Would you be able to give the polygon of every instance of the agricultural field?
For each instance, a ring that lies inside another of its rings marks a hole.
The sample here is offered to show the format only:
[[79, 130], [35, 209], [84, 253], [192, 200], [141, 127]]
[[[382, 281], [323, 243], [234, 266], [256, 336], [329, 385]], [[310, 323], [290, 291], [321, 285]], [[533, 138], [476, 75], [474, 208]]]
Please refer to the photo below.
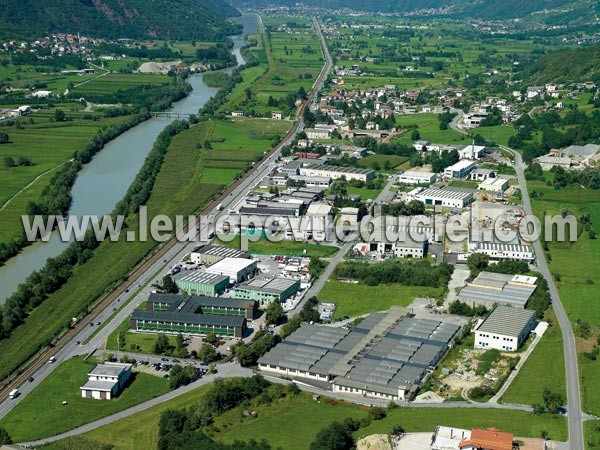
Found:
[[[339, 251], [338, 247], [320, 244], [307, 243], [288, 240], [284, 240], [280, 242], [272, 242], [265, 238], [257, 241], [248, 243], [249, 251], [253, 253], [269, 255], [294, 256], [300, 256], [302, 255], [314, 257], [332, 257]], [[237, 237], [229, 242], [220, 242], [218, 244], [239, 249], [241, 245], [241, 238]]]
[[[400, 115], [396, 115], [396, 121], [398, 128], [415, 128], [420, 135], [420, 139], [427, 140], [433, 143], [440, 144], [445, 144], [466, 145], [470, 143], [469, 137], [463, 135], [449, 128], [445, 130], [440, 130], [438, 116], [434, 114], [425, 113], [420, 114]], [[393, 141], [407, 145], [412, 145], [413, 140], [411, 138], [412, 133], [410, 130], [404, 133]]]
[[[21, 120], [23, 124], [19, 127], [0, 127], [0, 132], [9, 133], [10, 143], [0, 145], [0, 159], [11, 158], [16, 161], [23, 156], [31, 160], [31, 166], [7, 167], [5, 163], [1, 162], [0, 171], [3, 182], [0, 188], [0, 242], [8, 242], [22, 234], [21, 215], [26, 213], [27, 204], [38, 199], [42, 191], [59, 167], [71, 158], [74, 152], [83, 148], [96, 133], [104, 127], [127, 120], [127, 116], [112, 118], [104, 118], [102, 114], [82, 112], [80, 104], [66, 103], [57, 106], [66, 113], [67, 120], [60, 122], [53, 121], [56, 108], [41, 110]], [[34, 123], [29, 123], [30, 118]]]
[[141, 85], [148, 85], [159, 86], [171, 83], [171, 78], [165, 75], [149, 74], [110, 73], [104, 76], [97, 76], [93, 79], [85, 83], [79, 84], [70, 91], [75, 94], [84, 97], [89, 94], [102, 95], [110, 95], [115, 93], [120, 90], [125, 90], [137, 87]]
[[0, 421], [0, 426], [7, 430], [16, 443], [51, 436], [107, 416], [168, 392], [170, 387], [168, 381], [160, 377], [144, 373], [134, 373], [132, 381], [117, 398], [106, 401], [82, 398], [80, 388], [87, 380], [87, 375], [97, 362], [93, 360], [85, 361], [81, 358], [74, 358], [64, 362]]
[[[230, 444], [236, 440], [247, 441], [251, 438], [268, 441], [275, 448], [283, 448], [291, 450], [307, 450], [319, 430], [336, 420], [340, 421], [347, 417], [362, 419], [368, 417], [368, 408], [323, 398], [318, 402], [313, 401], [311, 394], [303, 393], [298, 396], [289, 396], [275, 400], [268, 404], [259, 404], [254, 400], [251, 405], [257, 412], [256, 417], [244, 417], [241, 412], [249, 406], [241, 406], [216, 417], [214, 424], [205, 431], [216, 440]], [[493, 426], [526, 437], [539, 437], [543, 429], [547, 431], [551, 439], [566, 440], [566, 421], [564, 417], [543, 415], [536, 416], [522, 411], [487, 409], [445, 408], [397, 408], [387, 411], [387, 418], [372, 422], [355, 433], [356, 438], [376, 433], [390, 433], [394, 425], [400, 425], [408, 432], [432, 432], [438, 424], [464, 428]], [[114, 445], [117, 450], [139, 450], [156, 447], [158, 438], [159, 413], [167, 409], [182, 409], [198, 400], [205, 391], [203, 387], [147, 410], [126, 418], [118, 422], [87, 433], [83, 437]], [[295, 433], [289, 434], [289, 423], [294, 423]]]
[[319, 300], [325, 302], [332, 302], [338, 304], [335, 313], [335, 318], [341, 318], [346, 316], [353, 317], [377, 311], [385, 311], [391, 306], [408, 306], [416, 297], [423, 297], [440, 298], [444, 293], [444, 288], [406, 286], [399, 284], [372, 286], [329, 280], [319, 294]]
[[[580, 354], [580, 370], [583, 405], [584, 411], [600, 415], [600, 395], [594, 381], [600, 377], [600, 366], [597, 361], [584, 356], [584, 352], [591, 352], [600, 334], [600, 307], [597, 301], [597, 286], [600, 282], [600, 273], [595, 269], [600, 251], [600, 239], [591, 239], [588, 232], [579, 224], [579, 232], [578, 241], [574, 243], [564, 243], [552, 242], [548, 244], [550, 258], [549, 265], [566, 311], [572, 324]], [[600, 195], [597, 191], [587, 190], [577, 186], [556, 190], [542, 182], [529, 182], [529, 192], [535, 191], [537, 195], [532, 200], [534, 211], [538, 217], [548, 214], [559, 214], [567, 210], [579, 218], [583, 213], [589, 213], [592, 231], [600, 232]]]

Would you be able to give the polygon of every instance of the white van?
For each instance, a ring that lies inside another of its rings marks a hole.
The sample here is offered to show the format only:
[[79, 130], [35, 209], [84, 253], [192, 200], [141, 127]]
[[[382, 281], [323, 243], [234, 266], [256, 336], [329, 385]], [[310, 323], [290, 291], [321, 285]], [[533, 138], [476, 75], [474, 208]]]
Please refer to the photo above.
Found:
[[13, 389], [9, 394], [9, 398], [12, 399], [16, 398], [19, 394], [19, 393], [18, 389]]

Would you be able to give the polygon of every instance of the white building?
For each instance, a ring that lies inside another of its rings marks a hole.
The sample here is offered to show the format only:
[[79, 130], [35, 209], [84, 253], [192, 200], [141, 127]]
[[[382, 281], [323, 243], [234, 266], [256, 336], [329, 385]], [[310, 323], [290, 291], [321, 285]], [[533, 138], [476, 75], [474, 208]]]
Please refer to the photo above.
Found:
[[423, 203], [427, 206], [439, 206], [451, 208], [464, 208], [474, 201], [474, 195], [476, 191], [473, 189], [453, 187], [445, 185], [435, 185], [417, 194], [415, 198]]
[[368, 169], [340, 166], [331, 166], [319, 164], [314, 166], [302, 167], [299, 169], [300, 175], [312, 177], [326, 177], [335, 180], [343, 177], [347, 180], [357, 180], [365, 182], [375, 178], [375, 171]]
[[328, 129], [327, 129], [308, 128], [304, 130], [308, 139], [331, 139], [331, 131]]
[[478, 189], [489, 192], [498, 193], [498, 194], [504, 192], [508, 188], [509, 184], [509, 180], [502, 178], [487, 178], [478, 185]]
[[431, 444], [431, 450], [461, 450], [461, 444], [464, 442], [469, 440], [471, 436], [471, 430], [468, 430], [450, 427], [441, 426], [437, 426]]
[[436, 174], [431, 172], [407, 171], [399, 175], [398, 182], [406, 184], [429, 184], [435, 182], [437, 178]]
[[427, 140], [418, 140], [414, 142], [413, 142], [412, 146], [418, 151], [422, 151], [430, 148], [431, 142]]
[[477, 168], [470, 173], [470, 179], [474, 181], [483, 181], [489, 178], [495, 178], [497, 174], [494, 170], [490, 169], [481, 168]]
[[449, 179], [460, 179], [466, 176], [473, 170], [477, 167], [474, 161], [468, 160], [460, 160], [455, 164], [448, 167], [444, 171], [444, 176]]
[[519, 309], [501, 305], [496, 307], [475, 331], [475, 348], [488, 349], [492, 348], [502, 351], [516, 351], [526, 339], [530, 332], [534, 329], [536, 320], [536, 311], [525, 309]]
[[81, 393], [83, 398], [104, 399], [109, 400], [117, 396], [127, 383], [131, 375], [132, 364], [116, 363], [105, 363], [96, 365], [92, 371], [88, 373], [88, 380], [85, 384], [81, 386]]
[[229, 277], [231, 283], [239, 283], [247, 280], [253, 276], [257, 269], [257, 261], [243, 258], [225, 258], [205, 269], [205, 272], [215, 274], [227, 276]]
[[474, 252], [478, 253], [482, 253], [489, 256], [488, 257], [492, 260], [512, 259], [533, 262], [534, 258], [533, 247], [526, 245], [483, 242], [479, 242]]
[[478, 160], [484, 155], [486, 151], [486, 147], [484, 146], [472, 144], [465, 147], [459, 150], [458, 152], [461, 159]]

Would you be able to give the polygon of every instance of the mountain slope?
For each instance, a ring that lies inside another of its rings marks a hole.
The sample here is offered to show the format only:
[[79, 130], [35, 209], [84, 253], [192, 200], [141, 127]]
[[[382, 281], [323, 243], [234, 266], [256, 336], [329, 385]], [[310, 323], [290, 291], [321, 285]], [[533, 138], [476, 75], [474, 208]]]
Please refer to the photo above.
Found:
[[114, 38], [159, 38], [182, 39], [219, 39], [233, 31], [232, 26], [225, 21], [223, 17], [240, 14], [223, 0], [42, 0], [2, 0], [0, 11], [0, 32], [4, 37], [27, 36], [31, 37], [49, 33], [80, 33], [87, 36]]
[[600, 84], [600, 46], [592, 46], [570, 50], [566, 50], [558, 51], [546, 54], [539, 57], [531, 64], [523, 69], [521, 76], [525, 80], [535, 84], [540, 84], [550, 82], [554, 82], [567, 83], [581, 81], [593, 81]]

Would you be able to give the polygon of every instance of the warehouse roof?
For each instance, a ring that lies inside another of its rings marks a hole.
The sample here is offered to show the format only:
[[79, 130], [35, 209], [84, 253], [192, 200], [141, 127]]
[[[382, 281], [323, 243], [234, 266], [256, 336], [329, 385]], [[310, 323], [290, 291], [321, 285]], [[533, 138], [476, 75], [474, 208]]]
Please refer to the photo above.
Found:
[[321, 170], [331, 172], [339, 173], [358, 174], [367, 174], [374, 173], [373, 169], [358, 168], [346, 166], [337, 166], [321, 164], [311, 166], [307, 169], [314, 170]]
[[444, 185], [434, 185], [417, 194], [417, 199], [421, 198], [432, 197], [437, 198], [460, 199], [464, 199], [473, 196], [476, 191], [475, 189], [463, 188], [455, 187]]
[[291, 208], [277, 207], [279, 208], [271, 207], [249, 207], [245, 206], [239, 209], [240, 214], [251, 215], [286, 216], [296, 216], [297, 208]]
[[193, 250], [193, 253], [205, 254], [207, 255], [227, 257], [244, 257], [248, 253], [238, 249], [227, 247], [209, 244], [197, 248]]
[[195, 307], [196, 310], [199, 307], [217, 307], [245, 309], [252, 308], [255, 301], [223, 297], [221, 298], [210, 297], [172, 294], [150, 294], [148, 301], [150, 303], [158, 303], [169, 304], [171, 310], [176, 310], [183, 311], [184, 309], [188, 311]]
[[97, 376], [105, 376], [118, 377], [123, 371], [130, 370], [132, 366], [131, 364], [123, 363], [106, 363], [102, 364], [98, 364], [90, 371], [88, 375]]
[[175, 279], [183, 281], [190, 282], [206, 284], [218, 284], [224, 281], [228, 277], [218, 274], [205, 272], [203, 271], [182, 271], [180, 276], [175, 275]]
[[265, 280], [254, 279], [244, 283], [240, 284], [236, 289], [244, 289], [248, 290], [266, 292], [270, 293], [279, 294], [285, 291], [293, 286], [297, 284], [299, 285], [299, 280], [290, 279], [284, 278], [273, 278], [275, 279]]
[[503, 252], [510, 252], [531, 253], [533, 257], [533, 251], [532, 247], [527, 245], [513, 244], [498, 243], [484, 242], [478, 242], [476, 251], [485, 250]]
[[212, 326], [217, 326], [242, 327], [246, 319], [242, 316], [203, 314], [185, 313], [181, 313], [169, 311], [162, 311], [158, 312], [150, 311], [135, 310], [131, 315], [131, 319], [157, 322], [178, 323], [182, 323]]
[[238, 272], [244, 270], [253, 265], [256, 265], [256, 261], [251, 259], [241, 258], [225, 258], [208, 267], [206, 270], [212, 273], [219, 272], [230, 273], [234, 272]]
[[493, 310], [477, 329], [477, 331], [516, 337], [519, 336], [530, 321], [535, 318], [535, 311], [526, 309], [518, 309], [499, 305]]
[[476, 278], [459, 292], [458, 297], [462, 300], [489, 302], [519, 307], [524, 308], [529, 299], [535, 290], [537, 278], [528, 276], [499, 274], [483, 271]]

